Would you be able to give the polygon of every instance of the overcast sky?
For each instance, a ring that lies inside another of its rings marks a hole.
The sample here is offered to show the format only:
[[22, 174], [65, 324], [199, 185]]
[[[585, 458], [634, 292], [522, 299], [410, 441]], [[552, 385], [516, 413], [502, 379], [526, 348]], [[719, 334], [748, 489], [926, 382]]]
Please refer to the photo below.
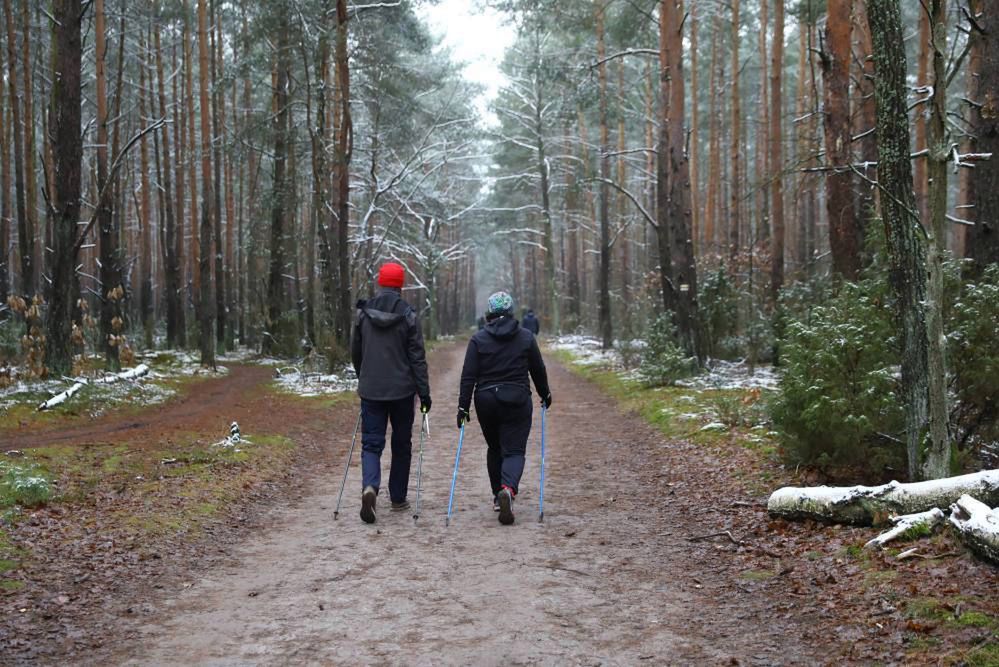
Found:
[[440, 0], [439, 5], [426, 7], [426, 16], [431, 29], [438, 35], [443, 37], [442, 47], [451, 49], [454, 59], [465, 64], [465, 74], [467, 78], [485, 86], [486, 92], [475, 104], [487, 120], [492, 120], [486, 111], [489, 101], [493, 99], [506, 80], [498, 69], [505, 49], [514, 42], [515, 34], [514, 28], [505, 22], [505, 17], [494, 11], [476, 7], [477, 3], [470, 0]]

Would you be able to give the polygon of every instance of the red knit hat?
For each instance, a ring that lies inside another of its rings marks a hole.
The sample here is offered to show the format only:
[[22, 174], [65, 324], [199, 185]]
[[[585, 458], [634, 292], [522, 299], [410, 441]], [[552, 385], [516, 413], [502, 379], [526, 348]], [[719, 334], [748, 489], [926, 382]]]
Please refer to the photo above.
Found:
[[405, 277], [404, 267], [399, 264], [390, 262], [381, 266], [378, 276], [378, 283], [380, 286], [394, 288], [403, 288]]

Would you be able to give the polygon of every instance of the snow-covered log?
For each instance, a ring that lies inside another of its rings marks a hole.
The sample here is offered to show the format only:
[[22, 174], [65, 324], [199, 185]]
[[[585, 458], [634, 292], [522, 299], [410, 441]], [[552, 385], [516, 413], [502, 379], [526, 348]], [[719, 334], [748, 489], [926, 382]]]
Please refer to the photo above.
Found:
[[137, 378], [146, 375], [149, 371], [149, 367], [145, 364], [139, 364], [138, 366], [116, 374], [107, 375], [95, 381], [95, 383], [102, 384], [110, 384], [122, 380], [128, 380]]
[[82, 382], [75, 382], [71, 387], [47, 400], [40, 404], [37, 409], [39, 411], [47, 410], [63, 403], [71, 397], [86, 385], [86, 381]]
[[893, 528], [879, 535], [865, 544], [865, 548], [882, 547], [889, 542], [902, 536], [919, 536], [931, 532], [946, 519], [945, 513], [937, 507], [927, 511], [914, 514], [892, 517], [891, 521], [895, 524]]
[[[115, 374], [114, 373], [92, 381], [96, 384], [109, 384], [124, 380], [131, 380], [146, 375], [149, 371], [149, 367], [145, 364], [140, 364], [134, 368]], [[84, 379], [77, 379], [70, 388], [56, 395], [39, 405], [37, 410], [42, 411], [50, 409], [63, 403], [89, 383]]]
[[912, 483], [891, 482], [882, 486], [828, 487], [784, 487], [774, 492], [768, 500], [768, 512], [773, 516], [791, 519], [812, 519], [857, 525], [883, 524], [892, 516], [924, 512], [936, 507], [947, 507], [967, 493], [991, 506], [999, 505], [999, 470], [988, 470], [962, 476]]
[[999, 508], [994, 508], [969, 495], [962, 495], [951, 507], [950, 523], [955, 527], [964, 543], [979, 556], [999, 566]]

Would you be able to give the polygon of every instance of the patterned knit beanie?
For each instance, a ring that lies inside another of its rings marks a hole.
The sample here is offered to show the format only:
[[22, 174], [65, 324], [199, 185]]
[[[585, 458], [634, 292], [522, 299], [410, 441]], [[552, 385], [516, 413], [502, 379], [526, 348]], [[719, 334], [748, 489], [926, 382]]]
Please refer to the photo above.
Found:
[[509, 316], [513, 314], [514, 302], [512, 297], [508, 292], [501, 291], [493, 294], [488, 298], [486, 314], [492, 316]]

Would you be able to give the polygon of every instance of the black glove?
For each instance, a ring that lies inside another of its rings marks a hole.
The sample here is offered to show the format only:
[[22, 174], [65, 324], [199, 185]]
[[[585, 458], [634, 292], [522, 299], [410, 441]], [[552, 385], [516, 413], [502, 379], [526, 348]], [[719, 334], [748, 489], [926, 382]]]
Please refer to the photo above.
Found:
[[421, 412], [425, 414], [431, 410], [432, 400], [431, 402], [431, 397], [429, 394], [424, 396], [420, 396]]
[[542, 404], [546, 410], [549, 409], [552, 403], [552, 396], [550, 392], [546, 396], [541, 399]]
[[470, 421], [470, 416], [468, 410], [463, 408], [459, 408], [457, 414], [457, 427], [460, 429], [466, 423]]

